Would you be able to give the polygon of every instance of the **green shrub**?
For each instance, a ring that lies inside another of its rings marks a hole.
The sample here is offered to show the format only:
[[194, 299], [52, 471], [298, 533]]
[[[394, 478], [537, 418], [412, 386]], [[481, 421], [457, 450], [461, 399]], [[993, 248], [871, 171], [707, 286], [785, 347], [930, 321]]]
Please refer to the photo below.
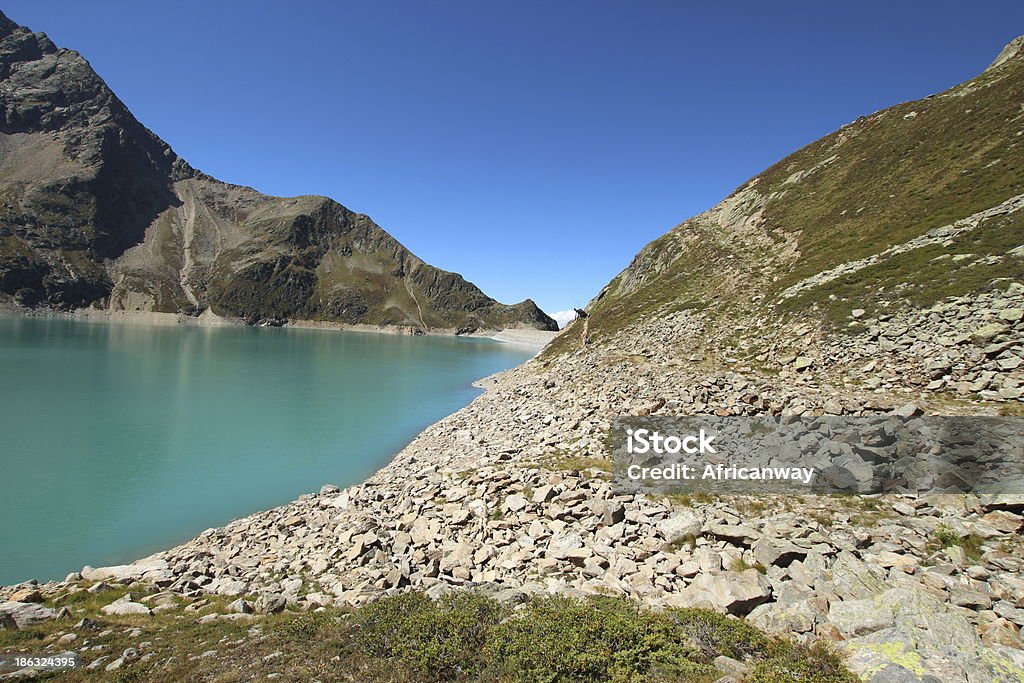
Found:
[[601, 681], [687, 680], [698, 681], [715, 678], [715, 670], [704, 661], [694, 660], [701, 654], [691, 647], [685, 633], [664, 615], [641, 610], [632, 602], [624, 598], [594, 597], [584, 601], [563, 597], [534, 598], [518, 616], [494, 628], [486, 654], [496, 679], [528, 683], [547, 683]]
[[947, 524], [939, 524], [934, 533], [935, 541], [943, 548], [948, 547], [961, 544], [961, 538], [960, 534]]
[[807, 645], [778, 641], [773, 647], [772, 656], [755, 664], [748, 679], [750, 683], [857, 683], [858, 679], [844, 667], [838, 655], [822, 645]]
[[771, 643], [770, 639], [758, 630], [742, 621], [707, 609], [671, 609], [666, 611], [666, 617], [686, 634], [694, 645], [706, 659], [712, 659], [719, 655], [724, 655], [737, 659], [742, 659], [767, 652]]
[[414, 679], [436, 681], [455, 680], [473, 672], [479, 667], [479, 654], [485, 644], [489, 628], [498, 623], [505, 614], [505, 609], [496, 601], [473, 594], [460, 592], [445, 596], [435, 601], [420, 593], [408, 593], [382, 598], [353, 613], [349, 627], [356, 646], [362, 653], [391, 661]]
[[290, 641], [303, 642], [317, 638], [326, 632], [333, 631], [337, 625], [338, 621], [337, 617], [333, 616], [328, 612], [306, 612], [294, 616], [288, 615], [274, 625], [274, 632], [284, 639]]
[[946, 548], [954, 546], [958, 546], [963, 549], [966, 557], [973, 560], [979, 560], [983, 554], [983, 539], [976, 535], [970, 534], [966, 536], [962, 536], [950, 526], [946, 524], [939, 524], [933, 535], [934, 541], [940, 548]]

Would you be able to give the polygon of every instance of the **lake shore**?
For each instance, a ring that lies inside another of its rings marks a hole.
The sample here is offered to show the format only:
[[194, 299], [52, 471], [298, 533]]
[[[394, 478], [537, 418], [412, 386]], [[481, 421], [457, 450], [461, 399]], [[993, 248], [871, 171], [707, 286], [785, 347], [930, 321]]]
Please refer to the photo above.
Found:
[[[0, 300], [0, 315], [68, 319], [92, 322], [101, 322], [174, 326], [179, 325], [207, 327], [234, 326], [248, 326], [240, 319], [219, 316], [207, 308], [200, 316], [191, 316], [181, 313], [173, 313], [85, 308], [72, 311], [60, 311], [24, 308], [10, 302]], [[405, 336], [435, 336], [446, 337], [459, 336], [469, 338], [489, 339], [530, 349], [538, 352], [559, 333], [529, 328], [511, 328], [500, 330], [480, 330], [467, 334], [459, 335], [454, 328], [429, 328], [425, 331], [410, 326], [353, 324], [328, 321], [304, 320], [291, 320], [279, 327], [300, 329], [344, 331]]]
[[[133, 319], [1, 316], [0, 321], [0, 385], [18, 390], [4, 408], [4, 474], [0, 492], [8, 507], [0, 539], [21, 551], [0, 557], [0, 583], [57, 579], [83, 564], [118, 564], [186, 541], [205, 528], [284, 503], [330, 479], [344, 485], [361, 482], [386, 463], [425, 428], [471, 402], [480, 393], [471, 383], [529, 359], [531, 352], [505, 344], [437, 336], [412, 339], [397, 336], [254, 329], [248, 326], [207, 327], [153, 324]], [[50, 413], [64, 416], [58, 428], [40, 437], [38, 424]], [[37, 491], [44, 490], [65, 507], [36, 509]], [[77, 533], [62, 523], [67, 510], [75, 510]], [[29, 527], [51, 539], [39, 545]], [[176, 513], [182, 499], [190, 502]]]

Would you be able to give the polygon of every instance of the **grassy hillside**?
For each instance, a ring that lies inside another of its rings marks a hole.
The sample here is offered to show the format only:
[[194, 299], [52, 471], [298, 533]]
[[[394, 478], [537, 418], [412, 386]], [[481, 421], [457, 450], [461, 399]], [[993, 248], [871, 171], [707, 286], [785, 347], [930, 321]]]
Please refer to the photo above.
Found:
[[[595, 343], [614, 334], [631, 321], [684, 309], [703, 309], [709, 321], [811, 315], [831, 324], [842, 322], [850, 309], [909, 304], [924, 306], [950, 295], [964, 295], [990, 288], [1024, 273], [1019, 247], [1024, 244], [1024, 216], [1018, 210], [973, 221], [969, 218], [1024, 193], [1024, 54], [1008, 51], [1008, 59], [946, 92], [864, 116], [792, 154], [744, 184], [714, 209], [684, 222], [650, 244], [591, 303], [586, 335]], [[817, 284], [801, 283], [817, 274], [876, 255], [959, 221], [978, 225], [897, 253], [881, 255], [876, 262]], [[549, 353], [572, 349], [582, 341], [583, 325], [563, 336]]]

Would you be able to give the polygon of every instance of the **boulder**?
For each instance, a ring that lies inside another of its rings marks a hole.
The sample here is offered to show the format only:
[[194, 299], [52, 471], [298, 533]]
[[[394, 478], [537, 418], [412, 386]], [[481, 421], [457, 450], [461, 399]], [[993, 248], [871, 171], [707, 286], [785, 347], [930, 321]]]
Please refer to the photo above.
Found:
[[221, 580], [212, 591], [216, 594], [232, 597], [242, 595], [247, 591], [248, 586], [245, 581], [237, 580]]
[[782, 567], [787, 567], [795, 561], [806, 558], [808, 551], [795, 545], [791, 542], [785, 540], [766, 538], [762, 538], [753, 545], [753, 552], [755, 560], [766, 567], [774, 565]]
[[169, 569], [166, 561], [161, 559], [147, 559], [131, 564], [94, 568], [89, 566], [83, 567], [80, 573], [83, 579], [96, 582], [103, 581], [111, 581], [119, 583], [125, 583], [142, 579], [151, 572], [158, 572], [162, 573]]
[[554, 498], [557, 494], [553, 486], [549, 485], [544, 485], [535, 489], [532, 497], [533, 503], [544, 503]]
[[259, 595], [256, 601], [255, 607], [255, 611], [260, 614], [274, 614], [282, 612], [287, 605], [287, 601], [285, 597], [276, 593], [266, 592]]
[[12, 622], [19, 629], [35, 625], [56, 618], [56, 611], [34, 602], [17, 602], [10, 601], [0, 603], [0, 615], [6, 615], [7, 618], [0, 619], [5, 624], [4, 628], [9, 628]]
[[244, 599], [240, 598], [228, 604], [226, 608], [229, 613], [244, 614], [252, 614], [254, 611], [253, 606]]
[[965, 615], [970, 613], [938, 599], [925, 590], [906, 586], [888, 590], [866, 599], [832, 603], [827, 619], [848, 638], [839, 645], [846, 655], [847, 666], [855, 673], [873, 681], [889, 680], [876, 678], [878, 671], [889, 670], [894, 675], [905, 675], [897, 666], [921, 678], [931, 676], [941, 681], [1003, 680], [998, 671], [1014, 670], [1012, 662], [1005, 662], [990, 649], [985, 650], [975, 628]]
[[823, 618], [824, 614], [820, 608], [821, 600], [811, 598], [787, 603], [771, 602], [761, 604], [754, 608], [746, 618], [747, 622], [768, 633], [788, 635], [795, 633], [808, 633], [813, 631], [818, 620]]
[[136, 615], [136, 614], [151, 615], [152, 613], [151, 609], [144, 604], [133, 601], [130, 593], [101, 608], [101, 613], [111, 616]]
[[657, 523], [657, 528], [669, 543], [674, 543], [689, 537], [695, 537], [700, 534], [703, 524], [703, 520], [695, 511], [688, 509], [684, 509]]
[[674, 597], [667, 600], [670, 604], [686, 607], [706, 607], [740, 616], [747, 614], [758, 605], [771, 599], [772, 589], [766, 577], [753, 568], [739, 572], [723, 572], [699, 574], [692, 583]]
[[43, 597], [41, 592], [36, 588], [26, 588], [15, 592], [10, 596], [9, 600], [13, 602], [34, 603], [39, 603], [43, 602]]
[[749, 546], [755, 541], [761, 538], [761, 534], [755, 530], [745, 525], [740, 524], [709, 523], [704, 530], [716, 538], [724, 540], [735, 545]]
[[607, 526], [611, 526], [622, 522], [625, 518], [625, 508], [622, 503], [615, 501], [609, 501], [599, 500], [593, 502], [590, 506], [592, 512], [600, 518], [602, 523]]
[[507, 497], [504, 505], [505, 509], [511, 512], [517, 512], [523, 509], [527, 506], [528, 502], [522, 495], [514, 494]]
[[549, 542], [548, 549], [548, 555], [558, 559], [565, 559], [571, 551], [581, 548], [584, 544], [580, 533], [570, 531], [566, 531], [561, 533], [554, 535]]

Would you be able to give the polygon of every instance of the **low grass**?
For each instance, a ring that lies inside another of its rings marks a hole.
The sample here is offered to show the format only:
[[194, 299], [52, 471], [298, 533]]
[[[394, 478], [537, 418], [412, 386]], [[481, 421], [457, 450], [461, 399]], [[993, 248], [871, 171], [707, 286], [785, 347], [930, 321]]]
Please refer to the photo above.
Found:
[[729, 570], [735, 572], [742, 572], [750, 569], [754, 569], [760, 573], [764, 574], [768, 570], [765, 566], [759, 563], [749, 563], [746, 559], [739, 557], [734, 560], [728, 567]]
[[586, 472], [596, 470], [600, 473], [611, 474], [613, 465], [610, 459], [588, 455], [576, 454], [561, 450], [557, 450], [539, 458], [538, 463], [541, 467], [552, 471], [571, 472]]
[[692, 507], [711, 504], [717, 499], [714, 495], [701, 492], [694, 493], [672, 494], [667, 494], [664, 496], [665, 500], [675, 505], [685, 507]]
[[[1024, 269], [1024, 262], [1019, 257], [1005, 256], [1006, 252], [1024, 243], [1024, 213], [1019, 212], [1006, 216], [1000, 216], [984, 221], [974, 230], [962, 236], [951, 246], [931, 245], [892, 256], [870, 266], [818, 286], [782, 302], [777, 311], [802, 316], [812, 307], [839, 330], [856, 331], [856, 327], [847, 327], [852, 308], [864, 308], [868, 317], [893, 310], [879, 309], [878, 303], [887, 299], [919, 307], [927, 307], [948, 297], [960, 297], [987, 291], [997, 287], [1005, 289], [1011, 282], [1019, 280]], [[987, 256], [1001, 256], [1000, 261], [991, 264], [977, 262]], [[956, 255], [969, 256], [961, 260], [953, 260]]]
[[958, 546], [963, 549], [965, 556], [972, 561], [977, 561], [981, 559], [983, 552], [982, 547], [983, 539], [973, 534], [963, 536], [949, 525], [940, 523], [933, 533], [931, 541], [933, 548], [940, 549]]
[[[766, 635], [738, 619], [699, 609], [646, 610], [626, 598], [597, 596], [582, 600], [565, 597], [535, 597], [514, 609], [485, 596], [459, 591], [435, 600], [413, 592], [378, 599], [363, 607], [261, 617], [252, 622], [196, 622], [200, 614], [176, 610], [152, 616], [104, 617], [98, 609], [124, 593], [121, 589], [69, 600], [74, 619], [56, 620], [18, 631], [0, 631], [0, 652], [83, 651], [86, 664], [105, 654], [113, 660], [127, 648], [137, 648], [141, 657], [109, 672], [102, 667], [41, 674], [37, 681], [159, 681], [163, 682], [208, 681], [220, 683], [248, 681], [357, 681], [361, 683], [407, 683], [451, 681], [508, 683], [665, 682], [709, 683], [722, 675], [712, 664], [720, 654], [744, 661], [751, 669], [750, 682], [854, 683], [855, 679], [829, 650], [808, 648]], [[85, 615], [100, 622], [99, 631], [76, 631], [71, 625]], [[75, 631], [79, 637], [71, 643], [56, 643], [57, 637]]]

